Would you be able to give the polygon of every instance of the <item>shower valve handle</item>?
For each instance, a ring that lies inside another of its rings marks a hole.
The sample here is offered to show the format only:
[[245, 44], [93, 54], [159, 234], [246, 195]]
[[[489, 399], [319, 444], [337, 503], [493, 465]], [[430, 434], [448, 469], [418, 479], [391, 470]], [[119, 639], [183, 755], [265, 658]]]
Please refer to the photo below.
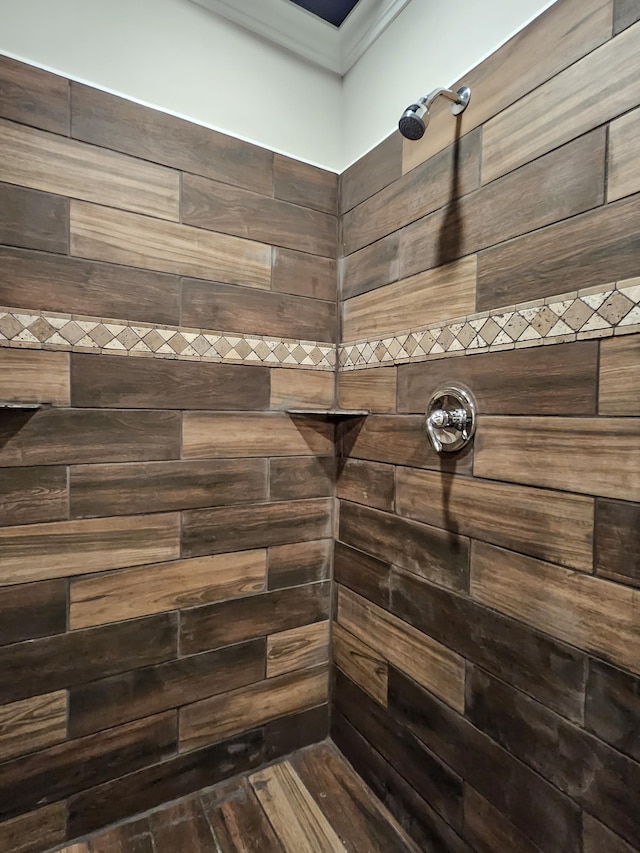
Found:
[[471, 440], [475, 427], [475, 404], [468, 393], [457, 388], [447, 388], [433, 395], [427, 409], [426, 428], [429, 439], [435, 452], [439, 453], [459, 450]]

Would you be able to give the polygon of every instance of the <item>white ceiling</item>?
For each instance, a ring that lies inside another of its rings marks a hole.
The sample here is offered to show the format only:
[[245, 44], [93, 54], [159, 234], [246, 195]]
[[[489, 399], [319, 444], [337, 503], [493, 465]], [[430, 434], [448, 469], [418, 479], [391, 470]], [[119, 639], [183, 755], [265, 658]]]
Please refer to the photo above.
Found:
[[361, 0], [339, 29], [287, 0], [191, 0], [199, 5], [277, 45], [283, 47], [306, 60], [343, 77], [411, 0]]

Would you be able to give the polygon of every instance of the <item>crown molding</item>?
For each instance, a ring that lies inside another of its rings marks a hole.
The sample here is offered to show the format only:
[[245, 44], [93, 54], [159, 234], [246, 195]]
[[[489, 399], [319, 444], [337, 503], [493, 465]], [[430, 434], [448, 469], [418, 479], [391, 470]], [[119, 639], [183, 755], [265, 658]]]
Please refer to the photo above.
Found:
[[287, 0], [190, 0], [198, 5], [295, 54], [307, 61], [342, 76], [350, 69], [411, 0], [361, 0], [339, 29]]

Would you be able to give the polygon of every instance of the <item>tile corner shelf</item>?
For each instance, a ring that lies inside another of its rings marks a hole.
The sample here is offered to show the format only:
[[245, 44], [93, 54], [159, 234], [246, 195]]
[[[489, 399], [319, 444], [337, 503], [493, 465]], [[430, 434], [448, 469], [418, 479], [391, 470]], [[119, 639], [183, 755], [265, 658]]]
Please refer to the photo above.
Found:
[[287, 413], [291, 415], [320, 416], [335, 417], [364, 417], [370, 414], [370, 410], [358, 409], [343, 409], [333, 407], [329, 408], [318, 409], [304, 408], [297, 408], [287, 409]]
[[36, 410], [50, 406], [50, 403], [44, 403], [29, 401], [6, 401], [0, 400], [0, 410]]

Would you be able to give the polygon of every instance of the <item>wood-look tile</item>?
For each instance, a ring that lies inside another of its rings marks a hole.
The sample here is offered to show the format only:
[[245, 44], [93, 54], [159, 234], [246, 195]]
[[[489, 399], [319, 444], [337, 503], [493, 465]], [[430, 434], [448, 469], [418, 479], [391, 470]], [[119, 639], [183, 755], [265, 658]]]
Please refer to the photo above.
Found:
[[68, 837], [79, 837], [110, 824], [195, 792], [258, 766], [265, 761], [264, 735], [262, 730], [255, 730], [207, 748], [171, 758], [160, 763], [83, 792], [69, 799]]
[[0, 242], [6, 245], [66, 254], [69, 246], [69, 203], [67, 199], [9, 184], [0, 184]]
[[270, 678], [327, 663], [329, 658], [329, 621], [323, 621], [268, 635], [267, 642], [266, 675]]
[[370, 291], [395, 281], [400, 277], [400, 232], [395, 232], [344, 258], [341, 273], [341, 295], [344, 300]]
[[394, 669], [389, 672], [389, 706], [396, 719], [416, 735], [442, 760], [461, 776], [545, 853], [571, 853], [577, 849], [580, 827], [580, 809], [574, 802], [513, 757], [488, 736], [477, 729], [465, 718], [437, 700]]
[[347, 459], [340, 468], [336, 489], [336, 494], [339, 498], [383, 510], [393, 511], [395, 489], [394, 476], [394, 468], [389, 465], [355, 459]]
[[177, 618], [175, 614], [163, 614], [158, 616], [18, 643], [0, 648], [0, 703], [6, 703], [82, 684], [134, 669], [152, 665], [177, 658]]
[[0, 586], [94, 572], [177, 558], [179, 554], [179, 514], [173, 513], [92, 520], [68, 521], [0, 528]]
[[555, 222], [571, 217], [603, 204], [605, 192], [606, 128], [600, 128], [524, 166], [462, 199], [460, 203], [430, 215], [402, 230], [400, 248], [401, 262], [400, 275], [404, 277], [432, 268]]
[[182, 654], [196, 654], [200, 652], [261, 637], [327, 620], [330, 608], [330, 584], [326, 582], [270, 592], [263, 594], [206, 605], [181, 611], [180, 648]]
[[263, 639], [210, 652], [163, 663], [152, 667], [138, 669], [71, 689], [69, 697], [69, 737], [78, 737], [140, 718], [145, 717], [205, 698], [252, 684], [264, 678], [265, 662], [265, 644]]
[[561, 640], [630, 670], [640, 673], [640, 636], [637, 629], [640, 600], [633, 589], [585, 574], [568, 571], [557, 566], [480, 543], [473, 543], [471, 563], [471, 594], [478, 601]]
[[165, 274], [12, 248], [0, 247], [0, 261], [2, 265], [2, 277], [0, 281], [0, 297], [2, 304], [36, 310], [60, 311], [61, 306], [68, 312], [98, 317], [121, 318], [153, 323], [179, 324], [179, 278]]
[[[637, 69], [640, 43], [640, 29], [632, 27], [586, 56], [485, 124], [483, 128], [483, 147], [482, 170], [483, 182], [488, 182], [636, 106], [640, 101], [640, 97], [632, 84], [633, 68]], [[566, 111], [566, 91], [576, 92], [570, 113]]]
[[342, 541], [379, 559], [401, 566], [448, 588], [462, 590], [467, 584], [469, 545], [468, 539], [428, 525], [359, 505], [342, 501], [340, 507], [339, 537]]
[[253, 726], [258, 726], [283, 716], [317, 706], [326, 702], [328, 694], [327, 666], [323, 665], [309, 670], [281, 675], [229, 693], [221, 694], [184, 707], [180, 711], [180, 751], [187, 751], [228, 738]]
[[267, 760], [271, 761], [288, 755], [293, 752], [324, 740], [328, 737], [329, 723], [328, 695], [323, 704], [276, 720], [267, 724], [264, 728], [265, 735]]
[[332, 659], [335, 665], [343, 671], [345, 675], [380, 704], [386, 706], [387, 700], [387, 662], [385, 658], [345, 629], [340, 624], [335, 623], [332, 628]]
[[622, 672], [599, 661], [590, 659], [586, 693], [585, 718], [585, 726], [598, 737], [637, 761], [640, 761], [640, 678]]
[[274, 197], [280, 199], [335, 215], [337, 210], [338, 176], [334, 173], [279, 154], [274, 154]]
[[311, 541], [273, 546], [268, 549], [268, 586], [270, 590], [278, 589], [306, 584], [327, 579], [330, 573], [333, 547], [333, 540], [329, 539]]
[[249, 778], [255, 793], [277, 834], [286, 853], [314, 853], [319, 850], [329, 853], [345, 853], [346, 849], [338, 835], [294, 769], [289, 762], [284, 762], [254, 774]]
[[343, 339], [348, 341], [373, 337], [467, 315], [474, 311], [477, 267], [476, 256], [471, 256], [383, 287], [345, 301], [343, 313]]
[[270, 501], [291, 500], [333, 496], [334, 491], [336, 462], [333, 456], [316, 457], [312, 456], [271, 459], [269, 463], [269, 497]]
[[450, 383], [464, 385], [472, 390], [479, 414], [555, 414], [560, 412], [573, 415], [595, 414], [598, 371], [598, 344], [593, 340], [560, 346], [536, 347], [527, 349], [474, 355], [470, 357], [436, 360], [423, 363], [407, 364], [398, 366], [398, 410], [402, 412], [421, 413], [425, 411], [428, 400], [440, 388]]
[[81, 407], [154, 409], [161, 408], [180, 409], [259, 410], [269, 406], [269, 368], [256, 366], [198, 363], [168, 359], [142, 358], [126, 358], [119, 356], [99, 356], [72, 353], [71, 359], [72, 405]]
[[0, 760], [5, 761], [11, 758], [39, 750], [65, 740], [67, 733], [67, 695], [65, 690], [37, 696], [0, 707]]
[[67, 581], [63, 579], [4, 587], [0, 591], [0, 645], [64, 633], [66, 629], [67, 615]]
[[350, 166], [339, 177], [339, 207], [340, 213], [344, 213], [398, 179], [402, 173], [402, 138], [398, 133], [394, 132], [383, 141]]
[[270, 195], [272, 191], [273, 153], [266, 149], [162, 112], [75, 82], [71, 84], [72, 96], [72, 137], [179, 169], [251, 189]]
[[611, 201], [640, 191], [640, 167], [634, 155], [636, 143], [640, 129], [640, 110], [636, 110], [611, 123], [609, 132], [607, 200]]
[[581, 288], [606, 285], [611, 282], [636, 276], [638, 271], [638, 255], [634, 242], [640, 210], [640, 195], [635, 195], [518, 238], [480, 253], [478, 265], [477, 309], [482, 311], [573, 291], [578, 281]]
[[367, 853], [371, 850], [379, 849], [393, 853], [418, 853], [418, 849], [374, 796], [363, 781], [347, 763], [333, 745], [325, 743], [317, 746], [311, 751], [302, 752], [293, 756], [291, 763], [301, 780], [328, 821], [338, 834], [349, 853]]
[[229, 414], [186, 412], [183, 419], [183, 451], [185, 458], [218, 458], [264, 456], [293, 456], [334, 454], [333, 426], [328, 420], [280, 413], [233, 413]]
[[600, 349], [599, 394], [598, 409], [600, 415], [640, 415], [640, 380], [638, 367], [640, 363], [640, 336], [631, 335], [617, 337], [601, 342]]
[[153, 853], [177, 853], [177, 851], [194, 851], [194, 853], [219, 853], [219, 849], [199, 798], [194, 797], [188, 800], [167, 807], [150, 815], [149, 820], [153, 836]]
[[300, 501], [274, 503], [242, 507], [224, 507], [202, 510], [188, 510], [182, 514], [182, 553], [184, 557], [189, 557], [228, 552], [235, 549], [241, 541], [243, 549], [253, 549], [328, 538], [332, 533], [332, 499], [323, 498]]
[[390, 597], [389, 588], [389, 577], [391, 569], [391, 565], [376, 559], [337, 540], [335, 544], [334, 571], [334, 581], [348, 588], [381, 607], [388, 609]]
[[465, 784], [464, 797], [464, 809], [465, 835], [472, 844], [476, 853], [494, 853], [498, 850], [502, 853], [539, 853], [539, 848], [517, 829], [501, 812], [485, 799], [478, 794], [471, 786]]
[[253, 550], [141, 566], [121, 571], [98, 574], [92, 577], [72, 579], [70, 587], [69, 627], [73, 630], [135, 618], [171, 610], [202, 605], [224, 599], [256, 594], [264, 590], [266, 570], [266, 550]]
[[0, 115], [9, 120], [37, 127], [65, 136], [69, 134], [70, 108], [69, 81], [65, 78], [17, 61], [6, 56], [0, 56]]
[[272, 282], [272, 290], [279, 292], [331, 301], [335, 300], [337, 292], [337, 273], [336, 260], [274, 246], [273, 253]]
[[334, 406], [335, 396], [335, 373], [327, 371], [300, 370], [281, 368], [274, 368], [270, 370], [271, 388], [270, 409], [306, 408], [330, 408]]
[[462, 781], [459, 775], [437, 757], [405, 726], [400, 724], [397, 718], [379, 705], [338, 670], [335, 674], [333, 699], [335, 708], [383, 757], [431, 806], [441, 816], [455, 829], [462, 826]]
[[[69, 357], [67, 353], [59, 353], [2, 347], [0, 351], [0, 400], [7, 402], [39, 402], [59, 406], [69, 405], [70, 397], [69, 374]], [[3, 434], [3, 448], [6, 439]]]
[[[396, 465], [404, 465], [417, 468], [426, 468], [454, 473], [471, 474], [473, 458], [472, 446], [454, 454], [449, 454], [444, 458], [433, 450], [426, 436], [424, 414], [419, 416], [379, 415], [371, 415], [361, 424], [346, 427], [344, 440], [345, 452], [351, 458], [368, 460]], [[425, 396], [422, 407], [424, 411], [429, 398]], [[446, 359], [448, 363], [456, 359]]]
[[0, 144], [5, 155], [0, 166], [0, 180], [60, 195], [97, 203], [177, 222], [179, 218], [179, 174], [163, 167], [101, 148], [92, 146], [35, 129], [0, 120]]
[[129, 823], [114, 827], [91, 839], [90, 846], [90, 853], [155, 853], [149, 820], [145, 817]]
[[506, 417], [485, 416], [479, 419], [474, 455], [474, 475], [539, 486], [640, 502], [640, 419], [627, 418]]
[[78, 257], [216, 281], [250, 287], [270, 289], [271, 250], [268, 246], [233, 236], [205, 231], [191, 226], [152, 218], [79, 201], [72, 201], [70, 218], [71, 254]]
[[404, 622], [396, 616], [371, 603], [347, 589], [339, 587], [337, 620], [340, 625], [363, 642], [368, 644], [394, 666], [462, 713], [464, 709], [464, 694], [465, 666], [464, 659], [443, 645]]
[[640, 20], [640, 10], [633, 0], [614, 0], [614, 33], [616, 35], [639, 20]]
[[182, 292], [182, 324], [191, 328], [220, 330], [248, 335], [263, 335], [315, 341], [335, 342], [337, 334], [336, 303], [310, 298], [221, 284], [185, 279]]
[[120, 515], [256, 502], [267, 498], [267, 466], [265, 460], [255, 459], [146, 462], [114, 465], [80, 465], [71, 467], [69, 486], [71, 518]]
[[0, 848], [10, 853], [38, 853], [42, 850], [57, 846], [64, 841], [66, 828], [66, 803], [56, 803], [9, 820], [0, 824]]
[[[463, 77], [451, 86], [455, 91], [462, 84], [472, 88], [474, 98], [459, 120], [459, 133], [464, 134], [477, 127], [587, 54], [610, 38], [612, 17], [611, 0], [563, 0], [554, 4]], [[428, 132], [420, 142], [404, 142], [403, 171], [406, 172], [450, 144], [452, 136], [451, 116], [448, 104], [443, 100], [434, 106]]]
[[331, 258], [336, 257], [336, 217], [236, 187], [192, 175], [185, 174], [183, 178], [182, 197], [182, 220], [185, 224], [213, 231]]
[[201, 796], [201, 800], [206, 815], [219, 847], [219, 853], [285, 853], [256, 796], [246, 778], [233, 781]]
[[67, 468], [60, 466], [48, 466], [46, 467], [26, 467], [5, 469], [0, 478], [0, 526], [17, 525], [66, 519], [69, 513], [68, 507]]
[[[592, 571], [592, 546], [594, 504], [591, 498], [572, 494], [548, 491], [487, 480], [481, 480], [407, 468], [399, 468], [396, 473], [396, 504], [399, 513], [448, 530], [585, 571]], [[497, 476], [493, 470], [489, 476]]]
[[5, 819], [64, 798], [118, 776], [125, 775], [168, 757], [176, 750], [177, 731], [175, 713], [171, 712], [54, 746], [35, 754], [18, 758], [4, 764], [0, 785], [0, 813]]
[[595, 547], [595, 570], [598, 575], [623, 583], [640, 586], [640, 505], [607, 500], [597, 500], [596, 507]]
[[345, 214], [342, 221], [344, 253], [348, 255], [441, 207], [451, 202], [452, 182], [457, 196], [462, 196], [476, 188], [479, 184], [480, 138], [478, 131], [467, 135], [413, 170], [395, 181]]
[[529, 694], [568, 719], [582, 723], [584, 714], [585, 670], [585, 654], [536, 631], [519, 622], [504, 617], [469, 599], [437, 587], [406, 571], [394, 569], [391, 574], [391, 612], [465, 658]]
[[562, 720], [537, 702], [479, 671], [475, 670], [467, 674], [467, 716], [474, 724], [511, 753], [538, 772], [596, 816], [613, 826], [627, 839], [637, 844], [640, 833], [640, 822], [634, 814], [635, 793], [640, 783], [640, 765], [624, 757], [580, 728]]
[[363, 409], [381, 413], [394, 412], [396, 407], [396, 373], [396, 366], [338, 373], [338, 391], [339, 405], [344, 408]]
[[583, 816], [583, 847], [584, 853], [601, 853], [606, 850], [609, 853], [635, 853], [634, 849], [615, 833], [611, 830], [585, 812]]
[[[68, 409], [44, 409], [33, 414], [23, 415], [5, 413], [0, 422], [0, 467], [8, 466], [123, 462], [157, 459], [178, 459], [180, 454], [180, 414], [176, 412], [155, 411]], [[17, 381], [29, 381], [28, 388], [34, 389], [31, 396], [43, 398], [60, 394], [61, 401], [68, 392], [68, 369], [67, 354], [49, 353], [26, 350], [0, 349], [0, 368], [9, 367], [7, 393], [14, 399], [21, 397]], [[36, 355], [63, 357], [60, 363], [48, 364], [48, 357], [43, 360], [27, 357]], [[4, 385], [5, 373], [1, 369], [0, 388]], [[4, 358], [16, 354], [25, 358]], [[62, 374], [58, 380], [58, 366]]]

